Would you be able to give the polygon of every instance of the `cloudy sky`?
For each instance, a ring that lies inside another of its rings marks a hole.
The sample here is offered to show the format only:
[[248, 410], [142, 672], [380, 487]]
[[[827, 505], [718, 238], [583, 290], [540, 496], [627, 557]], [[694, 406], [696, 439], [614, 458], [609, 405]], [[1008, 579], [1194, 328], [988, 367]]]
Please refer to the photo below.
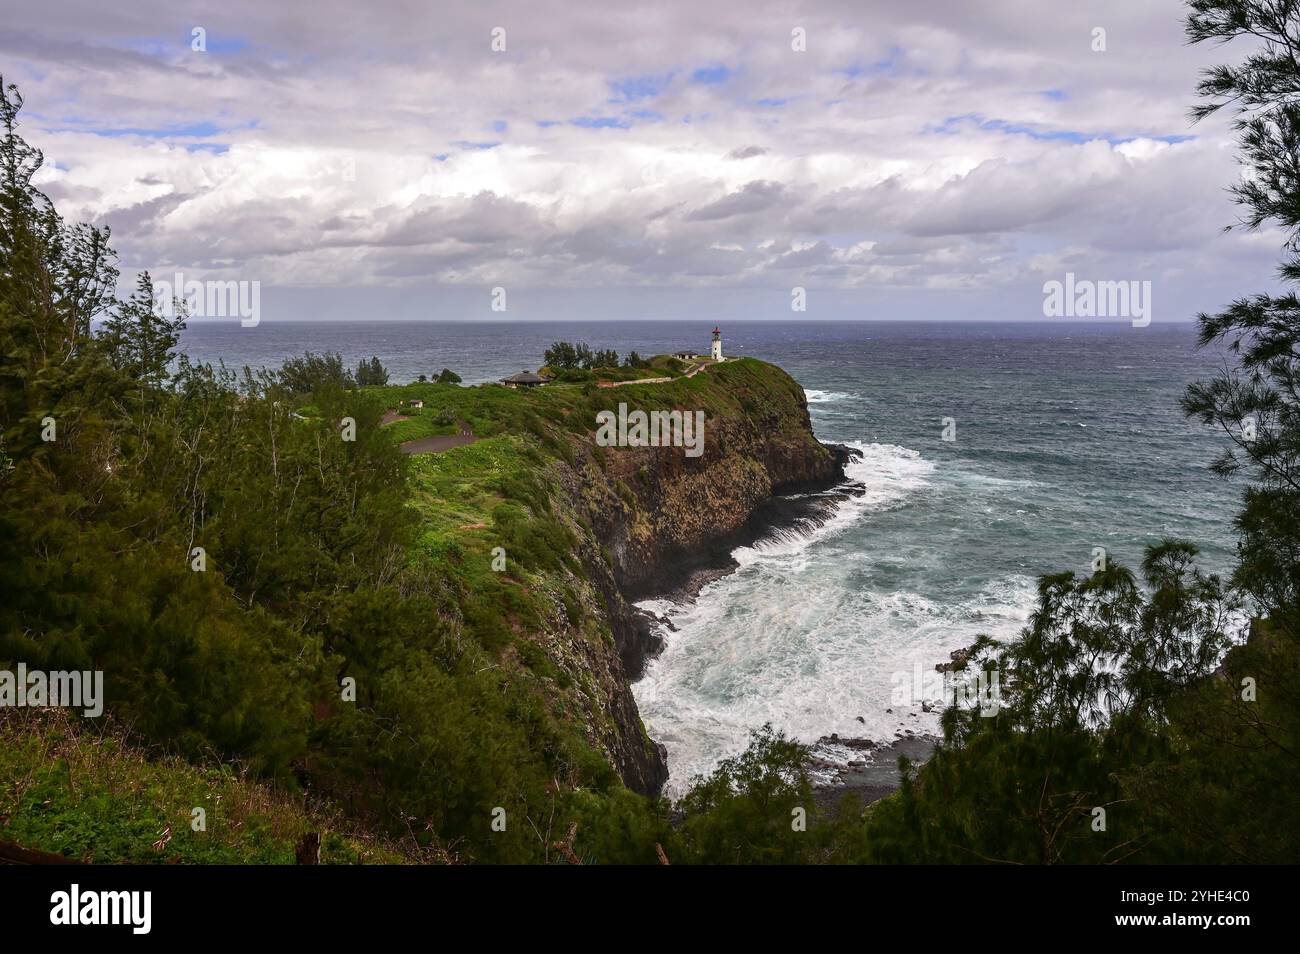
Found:
[[[38, 180], [66, 217], [111, 224], [123, 272], [261, 281], [263, 317], [450, 318], [789, 318], [792, 287], [807, 288], [808, 318], [1042, 318], [1043, 282], [1064, 277], [1152, 281], [1155, 321], [1186, 320], [1237, 295], [1272, 288], [1280, 235], [1221, 232], [1237, 216], [1223, 189], [1240, 174], [1225, 121], [1188, 122], [1198, 70], [1243, 51], [1184, 45], [1181, 5], [1173, 0], [918, 0], [914, 2], [649, 2], [630, 4], [317, 0], [311, 3], [48, 0], [7, 6], [0, 27], [0, 71], [24, 93], [23, 131], [51, 163]], [[508, 314], [490, 312], [492, 287], [507, 289]]]

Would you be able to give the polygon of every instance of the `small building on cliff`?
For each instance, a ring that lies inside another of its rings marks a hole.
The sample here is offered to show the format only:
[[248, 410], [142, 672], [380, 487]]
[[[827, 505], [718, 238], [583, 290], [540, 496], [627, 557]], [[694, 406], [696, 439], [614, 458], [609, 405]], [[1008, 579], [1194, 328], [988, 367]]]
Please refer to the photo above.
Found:
[[517, 374], [502, 379], [502, 383], [506, 386], [512, 388], [527, 388], [536, 387], [546, 383], [546, 379], [535, 373], [525, 370]]
[[[710, 360], [721, 361], [725, 360], [722, 353], [721, 334], [719, 327], [714, 327], [712, 334], [712, 339], [710, 355]], [[677, 351], [672, 353], [673, 357], [683, 361], [695, 361], [705, 359], [703, 355], [691, 349]]]

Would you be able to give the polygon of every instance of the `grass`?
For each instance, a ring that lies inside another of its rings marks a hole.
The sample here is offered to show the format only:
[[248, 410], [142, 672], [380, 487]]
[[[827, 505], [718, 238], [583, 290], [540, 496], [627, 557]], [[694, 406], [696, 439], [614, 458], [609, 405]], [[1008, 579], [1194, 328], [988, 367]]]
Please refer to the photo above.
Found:
[[467, 534], [475, 534], [482, 525], [491, 525], [493, 509], [505, 501], [503, 491], [511, 481], [525, 475], [529, 464], [528, 446], [524, 438], [501, 435], [458, 448], [451, 452], [412, 456], [409, 466], [411, 505], [421, 523], [419, 546], [427, 552], [438, 551], [449, 540], [465, 540]]
[[[468, 590], [482, 589], [498, 597], [502, 579], [526, 580], [521, 571], [580, 570], [570, 558], [571, 540], [552, 514], [549, 468], [557, 460], [573, 460], [572, 437], [593, 432], [597, 413], [625, 403], [644, 410], [702, 409], [709, 418], [749, 417], [775, 433], [787, 432], [795, 440], [809, 440], [804, 423], [789, 409], [803, 400], [798, 384], [774, 366], [750, 358], [737, 359], [711, 366], [690, 378], [680, 375], [686, 365], [668, 356], [656, 356], [642, 373], [676, 373], [673, 381], [650, 384], [628, 384], [611, 390], [588, 384], [553, 384], [537, 389], [511, 389], [496, 385], [465, 387], [430, 382], [365, 389], [380, 409], [399, 409], [412, 418], [385, 426], [383, 432], [399, 443], [438, 433], [455, 433], [463, 421], [481, 438], [478, 442], [436, 454], [415, 455], [409, 459], [411, 511], [419, 526], [415, 558], [429, 559], [457, 577]], [[492, 548], [505, 546], [511, 566], [506, 578], [489, 571]], [[401, 407], [412, 398], [425, 401], [421, 410]], [[618, 490], [629, 504], [636, 499], [625, 483]], [[599, 465], [607, 460], [603, 452], [593, 455]]]
[[[604, 380], [627, 381], [645, 377], [673, 377], [672, 381], [649, 384], [624, 383], [619, 388], [600, 388], [595, 380], [575, 383], [558, 382], [534, 389], [513, 389], [493, 384], [468, 387], [431, 383], [417, 383], [363, 389], [384, 410], [398, 410], [412, 419], [387, 425], [384, 431], [400, 442], [435, 435], [457, 433], [459, 422], [468, 423], [479, 438], [508, 433], [546, 438], [548, 422], [576, 432], [593, 430], [596, 410], [616, 408], [619, 402], [636, 403], [647, 410], [678, 408], [703, 409], [719, 415], [777, 409], [771, 398], [773, 387], [783, 388], [798, 396], [799, 385], [774, 366], [751, 358], [734, 359], [708, 368], [689, 378], [682, 373], [688, 366], [668, 356], [658, 356], [644, 369], [618, 369], [617, 374], [599, 375]], [[402, 401], [421, 399], [425, 406], [420, 409], [403, 408]]]
[[[3, 709], [0, 718], [0, 839], [93, 863], [295, 864], [295, 848], [306, 832], [320, 833], [322, 864], [404, 863], [435, 860], [430, 854], [418, 857], [398, 846], [350, 829], [337, 814], [322, 808], [308, 808], [298, 799], [245, 777], [235, 766], [221, 762], [198, 766], [177, 758], [153, 758], [132, 744], [126, 731], [102, 720], [85, 720], [66, 711]], [[192, 821], [196, 807], [205, 810], [206, 831], [193, 831]]]
[[[457, 432], [464, 421], [480, 440], [442, 453], [406, 457], [410, 515], [417, 531], [409, 558], [438, 578], [438, 612], [458, 628], [457, 661], [475, 672], [498, 671], [517, 694], [520, 717], [574, 781], [593, 790], [617, 784], [609, 759], [619, 731], [608, 709], [614, 648], [604, 601], [582, 560], [612, 560], [580, 513], [567, 508], [558, 489], [560, 479], [584, 498], [605, 479], [584, 467], [605, 468], [624, 451], [587, 445], [598, 412], [626, 403], [641, 410], [703, 410], [710, 421], [750, 415], [757, 429], [812, 441], [795, 410], [803, 395], [782, 371], [751, 358], [725, 362], [685, 379], [686, 364], [658, 357], [642, 373], [674, 378], [669, 382], [600, 389], [595, 381], [555, 384], [531, 390], [429, 383], [363, 388], [374, 415], [399, 407], [411, 418], [382, 428], [394, 442]], [[450, 860], [443, 851], [375, 838], [326, 806], [249, 777], [239, 766], [213, 759], [194, 764], [137, 746], [124, 728], [103, 720], [86, 721], [63, 711], [0, 710], [0, 839], [98, 863], [295, 863], [295, 849], [305, 832], [321, 833], [323, 863], [391, 863]], [[638, 498], [627, 480], [608, 480], [635, 516]], [[206, 811], [206, 831], [190, 827], [194, 808]], [[505, 550], [505, 571], [493, 566], [495, 547]], [[425, 401], [421, 410], [400, 406], [411, 398]], [[304, 403], [297, 413], [315, 417], [320, 411]], [[564, 468], [585, 454], [590, 458], [574, 471]], [[642, 725], [639, 743], [651, 745]]]

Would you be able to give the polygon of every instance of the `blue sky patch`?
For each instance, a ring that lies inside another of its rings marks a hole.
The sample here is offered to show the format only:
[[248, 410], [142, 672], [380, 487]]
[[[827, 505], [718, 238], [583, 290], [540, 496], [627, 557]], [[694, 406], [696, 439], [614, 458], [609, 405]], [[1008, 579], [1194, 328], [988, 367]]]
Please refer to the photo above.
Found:
[[836, 74], [845, 76], [851, 79], [877, 75], [897, 75], [902, 73], [902, 62], [905, 52], [901, 47], [892, 47], [887, 58], [883, 60], [867, 63], [855, 63], [833, 71]]
[[624, 78], [609, 81], [610, 90], [616, 95], [608, 101], [612, 104], [629, 103], [659, 96], [668, 86], [674, 74], [670, 72], [666, 74]]
[[612, 128], [628, 128], [631, 124], [625, 120], [614, 117], [577, 117], [569, 121], [571, 125], [583, 128], [597, 129]]
[[[190, 124], [156, 128], [124, 127], [118, 128], [87, 125], [76, 125], [50, 129], [51, 132], [69, 132], [86, 133], [113, 138], [131, 136], [160, 139], [179, 138], [209, 138], [219, 135], [222, 129], [210, 121]], [[89, 121], [77, 119], [71, 119], [64, 122], [80, 123]]]
[[1111, 145], [1117, 145], [1143, 138], [1174, 144], [1192, 140], [1197, 137], [1186, 135], [1133, 135], [1121, 136], [1108, 132], [1087, 132], [1065, 129], [1053, 129], [1037, 124], [1016, 123], [1000, 119], [988, 119], [976, 113], [947, 117], [941, 124], [924, 127], [923, 132], [946, 135], [956, 134], [964, 128], [971, 128], [1008, 135], [1022, 135], [1038, 141], [1060, 141], [1075, 144], [1082, 144], [1092, 141], [1104, 141]]
[[703, 67], [695, 70], [692, 75], [692, 82], [705, 85], [716, 85], [725, 82], [734, 72], [724, 65], [709, 67]]

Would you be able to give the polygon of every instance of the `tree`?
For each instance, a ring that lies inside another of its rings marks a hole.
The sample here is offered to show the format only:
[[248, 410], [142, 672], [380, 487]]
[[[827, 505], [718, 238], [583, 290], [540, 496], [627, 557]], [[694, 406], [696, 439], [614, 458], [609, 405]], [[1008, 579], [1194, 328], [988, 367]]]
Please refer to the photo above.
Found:
[[43, 154], [25, 142], [17, 131], [23, 99], [14, 85], [6, 87], [0, 75], [0, 422], [8, 455], [17, 462], [32, 453], [53, 454], [58, 449], [39, 446], [40, 421], [49, 414], [60, 421], [64, 435], [70, 439], [79, 428], [92, 429], [96, 411], [75, 399], [78, 375], [92, 368], [74, 360], [83, 349], [93, 348], [92, 321], [111, 307], [118, 275], [107, 230], [85, 225], [66, 225], [49, 200], [30, 183], [43, 164]]
[[555, 343], [544, 352], [544, 364], [556, 370], [607, 368], [618, 367], [619, 361], [617, 351], [610, 349], [594, 350], [584, 343], [573, 344], [568, 342], [561, 341]]
[[[1200, 314], [1200, 344], [1225, 343], [1239, 365], [1188, 389], [1183, 403], [1186, 413], [1226, 433], [1232, 445], [1212, 466], [1223, 475], [1245, 471], [1251, 479], [1237, 523], [1241, 533], [1241, 558], [1235, 578], [1275, 629], [1294, 641], [1300, 638], [1300, 303], [1294, 290], [1279, 295], [1259, 294], [1238, 299], [1220, 314]], [[1252, 231], [1275, 222], [1286, 236], [1278, 275], [1290, 286], [1300, 279], [1300, 55], [1300, 30], [1296, 4], [1287, 0], [1192, 0], [1186, 33], [1193, 43], [1248, 38], [1258, 45], [1240, 66], [1221, 65], [1209, 70], [1197, 88], [1204, 101], [1191, 112], [1197, 120], [1227, 108], [1235, 111], [1234, 125], [1240, 136], [1245, 173], [1230, 190], [1245, 212], [1238, 226]]]
[[147, 271], [138, 276], [135, 293], [126, 301], [117, 303], [109, 312], [100, 335], [108, 349], [110, 361], [118, 371], [137, 385], [142, 394], [159, 389], [166, 383], [184, 322], [184, 303], [178, 299], [171, 302], [157, 302], [154, 287]]
[[678, 807], [684, 814], [682, 833], [690, 861], [718, 864], [791, 864], [809, 859], [812, 836], [808, 828], [815, 820], [815, 805], [808, 770], [808, 749], [766, 725], [751, 734], [749, 746], [742, 754], [723, 760], [709, 776], [697, 779]]
[[373, 386], [381, 386], [387, 384], [388, 378], [388, 373], [377, 356], [373, 356], [368, 362], [363, 359], [359, 364], [355, 376], [355, 380], [358, 387]]
[[445, 384], [458, 384], [462, 381], [461, 377], [454, 372], [447, 368], [443, 368], [437, 378], [437, 382]]
[[557, 369], [570, 369], [580, 367], [580, 360], [577, 348], [569, 342], [561, 341], [552, 344], [544, 353], [544, 365]]
[[[954, 683], [988, 687], [975, 705], [956, 698], [942, 715], [943, 739], [921, 772], [922, 785], [908, 785], [867, 827], [872, 859], [889, 862], [993, 861], [1031, 863], [1117, 861], [1149, 848], [1156, 836], [1168, 838], [1164, 849], [1177, 854], [1194, 841], [1191, 829], [1170, 840], [1149, 804], [1135, 804], [1130, 783], [1153, 765], [1177, 764], [1177, 738], [1184, 730], [1180, 700], [1209, 679], [1227, 647], [1240, 601], [1219, 579], [1195, 568], [1196, 549], [1183, 541], [1166, 540], [1148, 549], [1143, 565], [1145, 593], [1128, 569], [1115, 563], [1083, 580], [1068, 572], [1040, 578], [1038, 606], [1020, 637], [1004, 646], [982, 636]], [[1092, 827], [1097, 807], [1108, 811], [1112, 821], [1104, 830]]]
[[347, 390], [356, 387], [356, 379], [344, 367], [341, 355], [335, 351], [318, 354], [307, 352], [300, 357], [292, 357], [285, 360], [278, 374], [278, 386], [291, 395], [307, 395], [327, 387]]
[[[877, 861], [1112, 861], [1279, 862], [1296, 857], [1300, 815], [1294, 780], [1300, 776], [1300, 630], [1300, 301], [1290, 292], [1241, 298], [1220, 314], [1200, 316], [1200, 344], [1226, 343], [1238, 366], [1188, 388], [1182, 404], [1186, 413], [1225, 434], [1230, 448], [1211, 465], [1217, 473], [1249, 478], [1239, 516], [1240, 556], [1229, 586], [1196, 570], [1192, 545], [1169, 540], [1147, 551], [1141, 589], [1127, 570], [1114, 565], [1082, 582], [1066, 574], [1041, 578], [1038, 608], [1020, 638], [1001, 650], [986, 638], [977, 643], [971, 665], [1002, 674], [1002, 704], [994, 719], [953, 705], [943, 715], [944, 738], [928, 764], [870, 817], [864, 851]], [[1233, 107], [1246, 171], [1232, 191], [1245, 211], [1239, 226], [1253, 230], [1274, 222], [1286, 233], [1280, 277], [1292, 285], [1300, 277], [1300, 8], [1293, 0], [1191, 0], [1186, 33], [1193, 43], [1247, 38], [1255, 47], [1240, 65], [1211, 68], [1197, 89], [1205, 101], [1192, 111], [1196, 119]], [[1238, 628], [1243, 598], [1254, 618], [1244, 644]], [[1109, 825], [1094, 828], [1098, 808], [1109, 812]]]

